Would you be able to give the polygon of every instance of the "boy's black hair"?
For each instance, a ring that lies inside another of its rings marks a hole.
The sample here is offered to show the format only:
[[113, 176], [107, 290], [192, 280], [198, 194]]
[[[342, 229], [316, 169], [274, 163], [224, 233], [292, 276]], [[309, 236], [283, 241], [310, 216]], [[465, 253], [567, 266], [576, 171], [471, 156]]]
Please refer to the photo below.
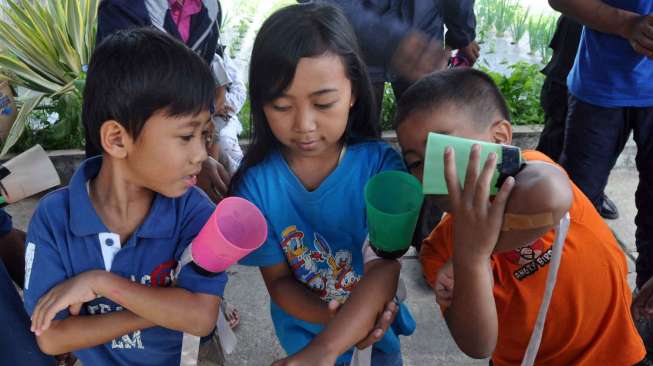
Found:
[[101, 152], [100, 129], [105, 121], [114, 120], [121, 124], [136, 141], [148, 119], [158, 111], [163, 111], [170, 117], [193, 115], [213, 108], [215, 92], [215, 84], [211, 71], [203, 59], [182, 43], [164, 33], [153, 28], [139, 28], [119, 31], [109, 36], [95, 49], [89, 64], [83, 99], [82, 120], [91, 143]]
[[508, 107], [503, 96], [490, 76], [483, 72], [472, 68], [455, 68], [425, 76], [407, 89], [398, 102], [395, 118], [395, 128], [405, 121], [411, 114], [427, 111], [431, 111], [446, 104], [452, 104], [459, 108], [466, 110], [474, 118], [475, 124], [479, 129], [487, 128], [498, 117], [510, 121], [510, 115]]
[[362, 58], [355, 34], [346, 18], [339, 8], [323, 3], [308, 3], [287, 6], [273, 13], [263, 24], [255, 40], [251, 58], [249, 78], [249, 94], [251, 105], [252, 137], [251, 143], [238, 171], [231, 181], [230, 191], [233, 192], [246, 170], [264, 160], [266, 156], [280, 145], [270, 128], [263, 110], [264, 106], [282, 95], [293, 80], [297, 66], [301, 58], [331, 54], [339, 57], [344, 65], [346, 76], [352, 83], [352, 90], [357, 99], [350, 111], [348, 123], [343, 138], [348, 145], [367, 139], [379, 138], [376, 105], [366, 65]]

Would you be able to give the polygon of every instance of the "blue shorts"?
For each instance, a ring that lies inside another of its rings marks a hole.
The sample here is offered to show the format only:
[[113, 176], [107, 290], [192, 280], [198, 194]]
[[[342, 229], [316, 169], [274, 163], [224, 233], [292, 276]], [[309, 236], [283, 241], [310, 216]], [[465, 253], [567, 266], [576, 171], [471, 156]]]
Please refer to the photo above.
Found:
[[54, 358], [45, 355], [39, 349], [34, 335], [30, 330], [31, 321], [24, 309], [23, 304], [16, 290], [2, 261], [0, 261], [0, 301], [0, 323], [4, 327], [0, 334], [0, 365], [35, 366], [47, 365], [51, 366], [56, 364]]
[[[390, 353], [386, 353], [378, 350], [374, 348], [372, 354], [371, 366], [403, 366], [402, 356], [401, 352]], [[334, 366], [349, 366], [349, 362], [344, 363], [339, 363]]]

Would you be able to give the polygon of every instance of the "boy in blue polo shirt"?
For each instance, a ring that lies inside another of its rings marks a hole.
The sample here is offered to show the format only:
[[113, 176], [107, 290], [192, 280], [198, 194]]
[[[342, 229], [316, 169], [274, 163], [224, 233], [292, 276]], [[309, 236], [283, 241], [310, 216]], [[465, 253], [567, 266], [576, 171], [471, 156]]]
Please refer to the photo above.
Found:
[[211, 276], [192, 266], [185, 266], [173, 282], [171, 274], [182, 253], [209, 218], [214, 206], [202, 192], [194, 186], [203, 161], [207, 158], [206, 143], [214, 92], [212, 74], [202, 59], [178, 41], [155, 30], [138, 29], [111, 34], [96, 50], [90, 62], [84, 96], [82, 117], [93, 143], [103, 148], [103, 155], [86, 160], [75, 173], [69, 186], [48, 195], [40, 203], [29, 226], [26, 251], [25, 305], [32, 318], [32, 329], [42, 350], [50, 355], [72, 351], [86, 365], [179, 365], [182, 348], [213, 332], [226, 280], [225, 273]]

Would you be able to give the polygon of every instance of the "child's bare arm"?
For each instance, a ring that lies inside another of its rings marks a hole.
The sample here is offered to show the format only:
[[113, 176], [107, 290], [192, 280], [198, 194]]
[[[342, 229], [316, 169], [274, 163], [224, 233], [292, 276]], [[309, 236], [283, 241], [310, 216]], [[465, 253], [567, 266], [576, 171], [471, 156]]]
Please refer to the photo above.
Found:
[[96, 346], [110, 341], [125, 334], [156, 325], [126, 310], [104, 314], [92, 315], [72, 316], [62, 320], [54, 320], [48, 329], [36, 338], [41, 351], [47, 354], [54, 355], [62, 354]]
[[386, 309], [386, 305], [395, 295], [401, 266], [397, 260], [376, 259], [366, 264], [365, 274], [358, 283], [346, 301], [335, 316], [324, 329], [305, 349], [279, 364], [284, 365], [333, 365], [337, 357], [366, 338], [375, 326], [377, 319]]
[[445, 319], [453, 337], [460, 349], [470, 357], [486, 359], [495, 349], [498, 333], [498, 322], [493, 293], [492, 273], [490, 269], [490, 259], [499, 235], [507, 199], [514, 184], [514, 179], [509, 177], [505, 182], [493, 202], [489, 202], [489, 190], [491, 178], [496, 165], [496, 154], [490, 154], [479, 175], [480, 149], [479, 145], [473, 145], [464, 184], [461, 190], [456, 169], [454, 151], [450, 146], [445, 151], [445, 174], [453, 216], [453, 235], [454, 239], [453, 266], [455, 283], [451, 305], [445, 312]]
[[300, 283], [293, 275], [286, 262], [267, 267], [261, 267], [260, 270], [269, 293], [273, 301], [291, 316], [311, 323], [326, 324], [330, 321], [332, 314], [329, 310], [328, 304]]
[[550, 224], [536, 228], [518, 230], [502, 231], [499, 237], [495, 251], [500, 252], [515, 249], [527, 245], [548, 232], [562, 217], [571, 207], [573, 196], [567, 175], [560, 168], [545, 162], [529, 162], [526, 166], [515, 178], [515, 185], [508, 200], [506, 208], [506, 213], [526, 216], [543, 214], [550, 215]]
[[[32, 330], [38, 335], [42, 334], [49, 327], [54, 316], [60, 311], [72, 306], [78, 306], [93, 299], [97, 296], [103, 296], [119, 304], [139, 316], [157, 325], [168, 328], [199, 336], [206, 336], [215, 328], [220, 300], [218, 296], [191, 292], [181, 288], [171, 288], [149, 287], [105, 271], [94, 270], [83, 273], [56, 286], [39, 300], [32, 315]], [[189, 312], [188, 309], [197, 309]]]

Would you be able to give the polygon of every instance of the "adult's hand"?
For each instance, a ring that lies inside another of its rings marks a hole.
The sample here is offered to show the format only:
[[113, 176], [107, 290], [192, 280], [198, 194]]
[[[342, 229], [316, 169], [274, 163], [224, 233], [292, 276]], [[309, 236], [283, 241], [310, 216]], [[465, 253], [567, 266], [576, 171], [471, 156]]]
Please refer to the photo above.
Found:
[[209, 197], [214, 203], [218, 203], [222, 198], [226, 197], [230, 181], [230, 176], [226, 168], [219, 162], [210, 156], [209, 156], [203, 164], [202, 169], [197, 178], [197, 184]]
[[642, 319], [650, 320], [653, 316], [653, 279], [649, 279], [641, 288], [636, 296], [635, 296], [631, 305], [631, 312], [634, 320], [639, 322], [641, 318]]
[[462, 48], [460, 48], [458, 52], [459, 52], [470, 62], [470, 66], [473, 66], [479, 57], [480, 55], [480, 47], [476, 41], [472, 41], [466, 46]]
[[444, 48], [442, 43], [428, 38], [421, 32], [415, 31], [410, 33], [401, 40], [392, 58], [391, 65], [401, 76], [410, 81], [415, 81], [426, 75], [436, 71], [442, 70], [447, 66], [450, 56], [450, 51]]
[[224, 109], [225, 104], [226, 100], [226, 87], [224, 86], [218, 86], [215, 90], [215, 98], [214, 105], [215, 111], [214, 109], [214, 114], [217, 114]]
[[626, 29], [626, 37], [635, 51], [653, 60], [653, 12], [652, 14], [639, 16], [632, 19]]

